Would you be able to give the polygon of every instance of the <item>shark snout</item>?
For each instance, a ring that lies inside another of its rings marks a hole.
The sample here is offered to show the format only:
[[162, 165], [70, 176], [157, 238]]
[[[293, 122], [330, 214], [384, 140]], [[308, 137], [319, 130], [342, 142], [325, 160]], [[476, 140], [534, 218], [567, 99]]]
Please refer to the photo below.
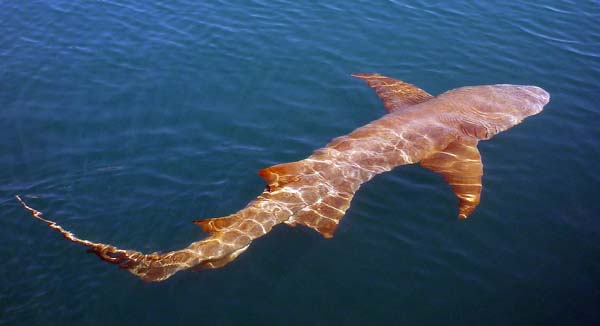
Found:
[[523, 99], [527, 102], [523, 107], [525, 117], [536, 114], [542, 111], [543, 107], [549, 102], [550, 96], [548, 92], [541, 88], [536, 86], [519, 86], [519, 90], [521, 91]]

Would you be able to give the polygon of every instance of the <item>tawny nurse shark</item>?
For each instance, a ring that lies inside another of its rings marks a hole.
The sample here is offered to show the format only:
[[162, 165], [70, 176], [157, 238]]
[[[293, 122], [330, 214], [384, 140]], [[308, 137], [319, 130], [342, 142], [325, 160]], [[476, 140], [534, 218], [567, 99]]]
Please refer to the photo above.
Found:
[[377, 74], [354, 74], [374, 89], [383, 101], [388, 114], [344, 136], [335, 139], [304, 160], [272, 166], [258, 172], [267, 182], [267, 188], [243, 209], [229, 216], [195, 221], [209, 236], [182, 249], [170, 252], [145, 254], [137, 251], [120, 249], [114, 246], [81, 239], [54, 222], [42, 217], [42, 213], [30, 207], [17, 196], [18, 201], [37, 218], [59, 232], [68, 240], [86, 246], [103, 260], [117, 265], [146, 281], [163, 281], [179, 271], [191, 268], [219, 268], [233, 260], [246, 250], [252, 241], [268, 233], [275, 226], [282, 223], [292, 225], [301, 224], [317, 231], [327, 238], [332, 237], [340, 221], [350, 206], [351, 200], [361, 185], [377, 175], [402, 165], [416, 163], [443, 176], [459, 199], [459, 219], [464, 219], [472, 213], [480, 201], [483, 167], [477, 145], [479, 140], [485, 140], [521, 122], [524, 118], [539, 113], [549, 101], [549, 94], [539, 87], [501, 84], [458, 88], [434, 97], [416, 86]]

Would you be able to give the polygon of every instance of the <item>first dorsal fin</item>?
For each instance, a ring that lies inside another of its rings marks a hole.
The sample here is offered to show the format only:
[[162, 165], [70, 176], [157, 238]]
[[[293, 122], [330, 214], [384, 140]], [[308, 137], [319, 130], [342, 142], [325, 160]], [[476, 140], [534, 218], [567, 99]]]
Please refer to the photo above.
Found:
[[269, 190], [273, 190], [277, 188], [281, 187], [287, 184], [300, 180], [303, 171], [306, 165], [303, 161], [297, 161], [299, 162], [294, 162], [275, 165], [268, 168], [263, 169], [258, 172], [260, 176], [262, 176], [268, 184]]
[[483, 170], [480, 154], [477, 148], [477, 139], [473, 138], [461, 138], [451, 143], [443, 150], [435, 153], [421, 160], [420, 164], [424, 167], [442, 175], [446, 181], [451, 185], [453, 191], [459, 200], [459, 218], [463, 219], [468, 217], [474, 210], [480, 201], [480, 195], [482, 187], [481, 181]]
[[359, 78], [367, 82], [368, 85], [374, 89], [377, 94], [382, 100], [387, 111], [390, 112], [414, 105], [428, 100], [434, 96], [421, 89], [411, 84], [398, 80], [380, 75], [376, 73], [358, 73], [351, 76]]
[[[268, 191], [272, 191], [284, 186], [292, 182], [295, 182], [301, 179], [302, 172], [305, 170], [306, 165], [302, 160], [297, 162], [294, 162], [274, 165], [265, 169], [258, 171], [259, 175], [264, 178], [267, 183]], [[209, 218], [201, 220], [196, 220], [192, 223], [198, 224], [204, 232], [213, 233], [221, 231], [240, 221], [240, 216], [237, 214], [232, 214], [228, 216]]]
[[[259, 171], [259, 175], [265, 179], [268, 185], [267, 191], [272, 191], [285, 185], [300, 180], [302, 173], [305, 169], [306, 165], [302, 160], [297, 162], [293, 162], [275, 165]], [[232, 225], [240, 220], [240, 216], [237, 214], [233, 214], [228, 216], [212, 218], [192, 221], [201, 227], [203, 231], [211, 234], [228, 228]]]

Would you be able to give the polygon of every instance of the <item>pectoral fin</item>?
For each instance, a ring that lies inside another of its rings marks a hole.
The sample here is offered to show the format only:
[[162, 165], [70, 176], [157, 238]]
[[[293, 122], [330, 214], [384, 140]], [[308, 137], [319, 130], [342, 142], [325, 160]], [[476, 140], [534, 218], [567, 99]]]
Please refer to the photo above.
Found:
[[463, 219], [468, 217], [474, 210], [480, 201], [480, 195], [482, 187], [481, 180], [483, 169], [480, 154], [477, 148], [477, 140], [473, 138], [462, 138], [455, 141], [442, 151], [435, 153], [420, 161], [421, 165], [426, 168], [442, 175], [446, 181], [451, 185], [453, 191], [459, 200], [459, 218]]
[[390, 112], [414, 105], [428, 100], [434, 96], [421, 89], [411, 84], [374, 73], [358, 73], [351, 76], [359, 78], [367, 82], [368, 85], [374, 89], [377, 94], [382, 100], [387, 111]]

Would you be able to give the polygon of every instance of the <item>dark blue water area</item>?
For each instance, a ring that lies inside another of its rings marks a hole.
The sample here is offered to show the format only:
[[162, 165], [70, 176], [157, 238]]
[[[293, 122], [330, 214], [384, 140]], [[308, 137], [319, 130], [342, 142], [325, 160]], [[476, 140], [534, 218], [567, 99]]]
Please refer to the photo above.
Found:
[[[0, 1], [0, 325], [220, 324], [452, 324], [591, 325], [600, 322], [600, 106], [600, 4], [596, 1], [477, 2], [473, 1], [331, 1], [312, 3], [292, 1]], [[542, 113], [480, 145], [484, 166], [482, 203], [468, 221], [457, 221], [456, 198], [440, 177], [413, 164], [376, 177], [359, 190], [333, 239], [325, 239], [308, 228], [279, 226], [225, 268], [201, 272], [183, 271], [163, 283], [145, 283], [67, 241], [23, 210], [13, 197], [20, 193], [28, 203], [82, 238], [147, 252], [178, 249], [205, 236], [191, 220], [235, 213], [264, 189], [264, 182], [255, 171], [274, 164], [302, 159], [330, 140], [384, 115], [383, 105], [371, 89], [349, 75], [356, 72], [376, 72], [414, 83], [435, 95], [460, 86], [503, 83], [538, 85], [553, 96]]]

